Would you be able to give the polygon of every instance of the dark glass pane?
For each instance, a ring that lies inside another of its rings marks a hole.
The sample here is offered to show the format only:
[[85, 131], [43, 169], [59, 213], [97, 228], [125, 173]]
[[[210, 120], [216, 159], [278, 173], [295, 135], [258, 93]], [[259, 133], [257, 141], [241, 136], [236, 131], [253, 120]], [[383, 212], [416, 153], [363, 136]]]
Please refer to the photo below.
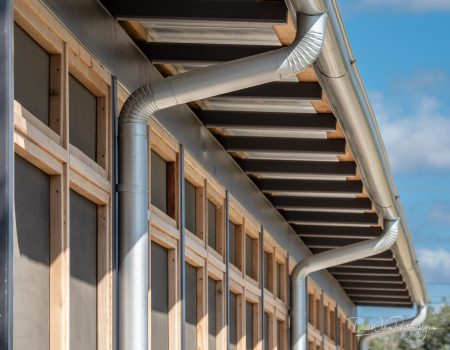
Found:
[[13, 257], [14, 268], [13, 273], [14, 292], [13, 305], [13, 333], [14, 349], [23, 350], [35, 349], [40, 350], [49, 350], [50, 318], [50, 305], [49, 294], [50, 276], [49, 272], [50, 256], [50, 177], [46, 174], [16, 154], [15, 159], [15, 204], [16, 230], [13, 245], [14, 252]]
[[186, 329], [186, 350], [197, 350], [197, 322], [198, 324], [197, 315], [197, 269], [186, 262]]
[[246, 302], [246, 349], [248, 350], [252, 350], [254, 346], [254, 341], [253, 336], [254, 338], [253, 329], [253, 304], [249, 302]]
[[97, 348], [97, 206], [84, 197], [71, 190], [70, 195], [70, 344], [72, 349], [80, 349], [93, 350]]
[[236, 265], [237, 261], [236, 260], [236, 225], [230, 221], [229, 224], [229, 260], [231, 264]]
[[70, 75], [69, 80], [69, 137], [70, 143], [76, 147], [92, 159], [96, 161], [97, 124], [97, 98], [77, 80], [74, 76]]
[[208, 346], [209, 350], [216, 350], [217, 326], [217, 305], [216, 286], [217, 282], [212, 278], [208, 278], [208, 333], [209, 331], [208, 340]]
[[196, 189], [189, 181], [185, 180], [185, 226], [191, 233], [196, 234]]
[[151, 153], [151, 203], [156, 207], [162, 211], [167, 214], [167, 162], [155, 152], [153, 150]]
[[213, 248], [216, 249], [216, 211], [216, 206], [212, 202], [208, 200], [208, 245]]
[[169, 305], [168, 304], [168, 291], [169, 287], [168, 280], [168, 251], [163, 247], [153, 242], [151, 244], [151, 286], [152, 290], [151, 295], [151, 344], [152, 350], [167, 350], [169, 347], [168, 320]]
[[50, 55], [25, 32], [19, 26], [15, 24], [14, 29], [14, 98], [24, 107], [45, 124], [49, 125], [49, 104], [50, 88], [49, 84], [50, 78]]

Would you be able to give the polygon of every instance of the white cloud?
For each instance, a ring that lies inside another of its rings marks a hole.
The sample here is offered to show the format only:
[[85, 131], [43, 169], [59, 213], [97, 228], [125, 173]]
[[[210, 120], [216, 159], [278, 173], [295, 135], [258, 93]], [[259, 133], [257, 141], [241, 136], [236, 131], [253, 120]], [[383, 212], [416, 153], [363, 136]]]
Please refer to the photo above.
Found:
[[444, 249], [439, 249], [435, 250], [426, 248], [421, 248], [423, 249], [418, 249], [418, 253], [419, 263], [423, 271], [426, 280], [431, 281], [444, 281], [450, 279], [450, 252]]
[[433, 11], [450, 11], [450, 0], [362, 0], [355, 6], [359, 9], [367, 9], [382, 8], [390, 10], [403, 10], [416, 12]]
[[407, 102], [411, 107], [412, 112], [405, 112], [406, 108], [400, 108], [401, 102], [395, 98], [388, 102], [386, 96], [380, 92], [370, 93], [373, 106], [392, 167], [396, 170], [433, 169], [450, 169], [450, 115], [442, 114], [439, 102], [436, 98], [424, 95], [411, 96]]

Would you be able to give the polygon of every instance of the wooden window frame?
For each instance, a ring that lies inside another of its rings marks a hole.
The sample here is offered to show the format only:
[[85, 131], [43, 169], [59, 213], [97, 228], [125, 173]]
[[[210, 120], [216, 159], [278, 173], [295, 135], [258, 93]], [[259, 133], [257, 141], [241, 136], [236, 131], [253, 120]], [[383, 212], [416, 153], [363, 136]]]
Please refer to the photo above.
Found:
[[244, 316], [245, 308], [245, 304], [244, 287], [234, 280], [235, 279], [230, 278], [229, 283], [229, 292], [236, 295], [236, 304], [237, 308], [236, 312], [237, 318], [237, 326], [236, 324], [237, 332], [237, 350], [245, 350], [246, 345], [245, 340], [245, 320]]
[[[265, 293], [269, 293], [271, 298], [275, 297], [274, 296], [276, 280], [275, 279], [275, 248], [272, 243], [267, 242], [266, 236], [265, 235], [264, 244], [264, 253], [269, 255], [268, 256], [268, 260], [267, 267], [268, 265], [267, 274], [267, 287], [268, 288], [264, 287]], [[264, 266], [265, 268], [265, 263]]]
[[[252, 304], [253, 325], [252, 324], [253, 332], [253, 350], [260, 350], [260, 342], [262, 338], [261, 335], [261, 331], [260, 322], [258, 322], [261, 318], [260, 314], [261, 306], [260, 296], [253, 293], [247, 289], [245, 289], [244, 294], [244, 298], [245, 302], [248, 302]], [[246, 317], [247, 319], [246, 310], [246, 306], [243, 311], [244, 311], [244, 320], [243, 322], [245, 326], [244, 337], [244, 348], [246, 348], [246, 340], [247, 336], [246, 327]]]
[[[219, 302], [217, 303], [216, 316], [216, 326], [219, 330], [216, 339], [216, 350], [226, 350], [227, 338], [226, 313], [226, 302], [225, 277], [225, 273], [219, 269], [215, 268], [213, 264], [207, 263], [207, 277], [212, 279], [216, 281], [216, 291], [220, 298], [217, 295], [216, 300], [219, 299]], [[210, 330], [206, 331], [207, 337], [209, 336], [209, 331]], [[207, 309], [207, 317], [209, 317], [209, 313]], [[208, 321], [207, 319], [206, 324], [209, 325]], [[206, 304], [208, 307], [208, 300]], [[208, 299], [208, 293], [206, 293]]]
[[[269, 350], [273, 350], [276, 349], [277, 341], [277, 334], [276, 319], [277, 321], [276, 312], [276, 308], [269, 304], [265, 303], [264, 308], [264, 312], [268, 314], [269, 316], [269, 332], [268, 336], [269, 346]], [[264, 321], [264, 316], [263, 314], [262, 321], [263, 323]], [[262, 349], [264, 349], [264, 344], [262, 344]], [[268, 335], [264, 334], [264, 338]]]
[[[277, 322], [276, 326], [277, 338], [276, 336], [277, 341], [276, 348], [278, 350], [287, 350], [288, 348], [288, 335], [287, 331], [288, 331], [287, 327], [288, 321], [288, 315], [286, 314], [284, 315], [277, 312], [276, 322]], [[279, 329], [278, 326], [278, 322], [282, 323], [280, 328], [282, 333], [280, 337], [281, 339], [281, 347], [278, 343], [278, 333]]]
[[231, 196], [229, 203], [229, 219], [232, 223], [236, 225], [236, 244], [235, 248], [236, 260], [236, 265], [230, 263], [230, 270], [231, 270], [243, 276], [245, 272], [244, 266], [244, 262], [245, 240], [244, 242], [245, 223], [244, 216], [240, 212], [240, 207], [238, 203]]
[[[168, 250], [168, 295], [169, 313], [168, 318], [169, 326], [169, 350], [174, 350], [178, 348], [179, 331], [178, 322], [180, 311], [178, 303], [179, 287], [179, 259], [178, 240], [172, 237], [170, 233], [155, 225], [151, 224], [150, 233], [150, 240]], [[149, 336], [149, 349], [151, 350], [151, 317], [148, 318]], [[151, 311], [151, 299], [152, 287], [150, 281], [149, 286], [150, 287], [148, 296], [149, 304], [149, 308]], [[151, 261], [151, 255], [148, 260]], [[149, 275], [149, 279], [151, 282], [151, 278]], [[149, 274], [150, 276], [151, 271], [150, 269]]]
[[[244, 276], [245, 280], [258, 286], [260, 282], [261, 278], [260, 267], [260, 234], [258, 230], [258, 226], [247, 218], [245, 218], [245, 228], [243, 254], [244, 254], [243, 261], [243, 268]], [[247, 275], [247, 265], [246, 252], [247, 254], [246, 245], [246, 237], [249, 236], [252, 240], [252, 248], [251, 246], [252, 254], [252, 268], [253, 276]]]
[[[70, 293], [70, 229], [69, 222], [70, 204], [69, 195], [72, 190], [94, 203], [97, 207], [97, 349], [112, 349], [112, 252], [111, 199], [112, 195], [111, 176], [111, 150], [112, 144], [110, 118], [111, 110], [110, 106], [111, 76], [101, 65], [53, 15], [37, 0], [17, 0], [14, 4], [14, 12], [15, 22], [50, 55], [50, 87], [49, 126], [42, 122], [18, 102], [14, 101], [14, 152], [50, 176], [50, 204], [51, 208], [50, 225], [50, 253], [51, 257], [50, 274], [50, 348], [67, 349], [69, 345]], [[102, 90], [104, 100], [102, 112], [104, 117], [98, 131], [102, 131], [102, 146], [97, 150], [102, 152], [102, 166], [77, 155], [69, 143], [68, 128], [69, 119], [67, 107], [69, 70], [74, 69], [74, 61], [80, 71], [76, 74], [91, 81], [90, 90]]]
[[185, 262], [196, 268], [197, 272], [197, 341], [197, 345], [196, 349], [201, 350], [206, 350], [208, 346], [208, 333], [203, 330], [208, 330], [207, 316], [206, 318], [207, 308], [207, 286], [208, 278], [206, 263], [205, 259], [196, 254], [195, 252], [190, 249], [186, 249]]
[[[225, 257], [225, 196], [223, 192], [215, 186], [215, 184], [207, 180], [206, 185], [207, 201], [211, 201], [216, 207], [216, 249], [209, 246], [208, 241], [208, 217], [207, 212], [205, 216], [206, 220], [205, 226], [206, 228], [206, 237], [205, 237], [208, 253], [215, 255], [219, 259], [223, 262]], [[205, 209], [208, 210], [208, 204]]]
[[191, 157], [187, 154], [185, 156], [184, 179], [188, 181], [192, 185], [195, 187], [196, 204], [195, 213], [196, 228], [196, 232], [190, 232], [186, 227], [186, 233], [190, 235], [202, 245], [207, 244], [206, 237], [206, 215], [205, 215], [207, 207], [206, 197], [206, 180], [204, 176], [197, 170]]

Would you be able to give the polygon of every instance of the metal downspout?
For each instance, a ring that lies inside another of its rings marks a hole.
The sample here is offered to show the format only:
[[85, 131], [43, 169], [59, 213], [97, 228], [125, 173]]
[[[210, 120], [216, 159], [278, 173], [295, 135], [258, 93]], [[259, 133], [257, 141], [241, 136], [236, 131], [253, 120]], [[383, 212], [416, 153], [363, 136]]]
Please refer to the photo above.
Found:
[[369, 350], [369, 342], [371, 339], [386, 335], [405, 332], [415, 331], [414, 328], [419, 326], [426, 320], [428, 306], [419, 305], [415, 316], [409, 319], [404, 320], [390, 323], [386, 325], [381, 326], [374, 329], [366, 332], [360, 337], [359, 342], [359, 350]]
[[14, 145], [13, 132], [14, 128], [13, 117], [14, 83], [13, 75], [14, 69], [13, 49], [14, 21], [12, 0], [0, 1], [0, 296], [0, 349], [13, 349], [13, 235], [14, 213], [13, 209], [14, 191]]
[[383, 233], [379, 238], [367, 240], [339, 248], [323, 252], [306, 258], [298, 262], [291, 275], [291, 286], [292, 290], [291, 299], [291, 349], [296, 350], [308, 350], [307, 333], [308, 318], [307, 307], [307, 277], [310, 273], [325, 269], [334, 266], [376, 255], [389, 249], [395, 242], [398, 236], [399, 220], [384, 220]]
[[122, 108], [119, 119], [119, 183], [118, 187], [119, 197], [119, 239], [120, 243], [119, 256], [119, 350], [146, 350], [148, 345], [148, 188], [148, 160], [147, 123], [151, 115], [161, 109], [266, 83], [276, 81], [296, 75], [311, 65], [320, 53], [324, 39], [326, 15], [321, 14], [316, 16], [300, 16], [304, 30], [304, 35], [299, 34], [291, 46], [264, 53], [191, 71], [143, 86], [131, 94]]

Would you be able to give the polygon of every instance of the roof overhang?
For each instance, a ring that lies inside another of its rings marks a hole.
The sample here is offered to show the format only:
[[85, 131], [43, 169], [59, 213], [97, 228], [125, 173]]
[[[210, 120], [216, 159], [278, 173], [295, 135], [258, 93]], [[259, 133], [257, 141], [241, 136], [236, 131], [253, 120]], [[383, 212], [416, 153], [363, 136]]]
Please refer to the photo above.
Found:
[[[354, 62], [335, 1], [300, 0], [293, 6], [307, 13], [327, 11], [329, 17], [326, 43], [314, 69], [309, 69], [294, 79], [264, 85], [206, 99], [190, 104], [193, 111], [290, 224], [313, 254], [363, 240], [377, 238], [381, 233], [382, 218], [400, 217], [402, 224], [400, 237], [393, 249], [382, 254], [329, 269], [356, 305], [387, 306], [408, 306], [425, 303], [427, 299], [405, 218], [398, 198], [377, 124]], [[283, 1], [206, 1], [176, 2], [177, 7], [160, 1], [157, 5], [136, 0], [122, 1], [108, 1], [109, 10], [119, 19], [126, 20], [123, 24], [145, 54], [164, 75], [175, 75], [189, 70], [270, 50], [290, 43], [295, 37], [295, 28], [286, 15], [287, 9]]]

